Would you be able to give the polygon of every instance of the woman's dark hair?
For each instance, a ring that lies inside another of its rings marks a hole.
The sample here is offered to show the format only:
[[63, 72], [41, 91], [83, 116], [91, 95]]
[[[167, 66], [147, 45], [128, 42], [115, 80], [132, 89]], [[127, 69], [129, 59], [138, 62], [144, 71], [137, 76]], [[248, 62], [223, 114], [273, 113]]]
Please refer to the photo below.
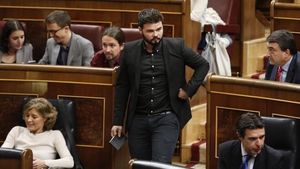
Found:
[[9, 36], [14, 32], [18, 30], [20, 30], [24, 31], [24, 44], [28, 43], [28, 41], [27, 37], [26, 32], [22, 23], [16, 20], [8, 20], [10, 21], [6, 21], [6, 23], [5, 23], [0, 36], [0, 49], [3, 53], [7, 53], [9, 50]]
[[115, 26], [111, 27], [110, 27], [106, 29], [105, 30], [102, 36], [108, 36], [113, 38], [117, 40], [120, 46], [121, 45], [125, 43], [125, 36], [123, 32], [119, 27], [113, 27]]

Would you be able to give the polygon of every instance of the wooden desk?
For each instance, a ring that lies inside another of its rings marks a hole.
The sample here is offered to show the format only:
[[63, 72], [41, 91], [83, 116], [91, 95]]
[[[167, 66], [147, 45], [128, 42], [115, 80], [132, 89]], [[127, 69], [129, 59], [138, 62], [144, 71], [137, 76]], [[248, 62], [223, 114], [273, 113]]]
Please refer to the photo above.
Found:
[[21, 105], [24, 97], [29, 96], [51, 98], [60, 98], [72, 100], [76, 101], [76, 112], [75, 116], [77, 125], [75, 136], [78, 151], [83, 164], [86, 169], [94, 169], [98, 168], [105, 169], [119, 169], [128, 168], [128, 153], [126, 147], [122, 148], [123, 150], [116, 152], [109, 143], [110, 138], [110, 130], [112, 125], [114, 92], [117, 69], [92, 68], [88, 67], [51, 66], [49, 65], [10, 65], [0, 64], [0, 141], [4, 141], [6, 136], [12, 127], [18, 124], [18, 116], [20, 116]]
[[218, 145], [223, 142], [232, 139], [237, 139], [235, 131], [235, 123], [237, 119], [242, 113], [249, 112], [257, 113], [262, 116], [266, 116], [294, 118], [300, 119], [300, 85], [270, 81], [249, 79], [218, 76], [210, 76], [208, 80], [207, 90], [208, 92], [207, 117], [207, 164], [206, 169], [216, 169], [218, 157], [217, 155], [218, 149]]

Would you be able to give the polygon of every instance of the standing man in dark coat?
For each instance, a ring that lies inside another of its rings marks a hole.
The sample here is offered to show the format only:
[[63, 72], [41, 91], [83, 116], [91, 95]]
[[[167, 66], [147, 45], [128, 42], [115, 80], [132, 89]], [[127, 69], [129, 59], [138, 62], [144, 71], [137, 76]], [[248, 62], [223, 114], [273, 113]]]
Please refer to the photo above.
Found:
[[[195, 93], [201, 84], [209, 69], [209, 65], [207, 61], [189, 48], [184, 45], [184, 41], [180, 38], [169, 38], [163, 37], [163, 15], [156, 9], [144, 9], [138, 15], [138, 21], [139, 29], [144, 39], [138, 40], [126, 43], [121, 58], [120, 70], [117, 81], [115, 94], [115, 113], [111, 135], [121, 135], [123, 128], [123, 121], [126, 116], [126, 131], [128, 131], [128, 139], [131, 158], [146, 160], [158, 161], [166, 163], [171, 163], [172, 156], [179, 136], [180, 130], [188, 121], [191, 117], [191, 112], [189, 100]], [[192, 78], [187, 82], [185, 77], [185, 71], [186, 65], [192, 68], [194, 71]]]

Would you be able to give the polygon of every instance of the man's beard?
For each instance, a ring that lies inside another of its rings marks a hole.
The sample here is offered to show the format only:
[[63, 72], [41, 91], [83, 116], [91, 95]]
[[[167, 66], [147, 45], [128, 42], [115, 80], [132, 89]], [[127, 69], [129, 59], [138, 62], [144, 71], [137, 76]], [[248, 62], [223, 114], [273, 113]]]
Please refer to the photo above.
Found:
[[106, 60], [110, 61], [108, 60], [114, 60], [116, 58], [111, 54], [105, 54], [105, 55]]
[[143, 34], [143, 38], [145, 42], [153, 46], [154, 47], [155, 47], [159, 44], [161, 39], [160, 38], [156, 38], [151, 40], [146, 39], [146, 38]]

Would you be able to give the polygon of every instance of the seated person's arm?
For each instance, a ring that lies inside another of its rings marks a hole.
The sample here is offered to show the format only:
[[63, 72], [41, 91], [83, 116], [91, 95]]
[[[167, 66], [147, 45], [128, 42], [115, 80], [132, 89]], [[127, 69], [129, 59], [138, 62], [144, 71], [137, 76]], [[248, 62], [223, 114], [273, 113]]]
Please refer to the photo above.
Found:
[[67, 147], [66, 142], [61, 132], [57, 130], [54, 131], [56, 131], [55, 136], [55, 141], [54, 145], [56, 150], [59, 155], [60, 158], [59, 159], [51, 160], [45, 160], [45, 164], [49, 167], [54, 167], [68, 168], [72, 168], [74, 164], [73, 158], [68, 148]]
[[92, 59], [94, 55], [94, 50], [93, 45], [90, 41], [89, 43], [86, 43], [84, 44], [82, 50], [83, 48], [82, 59], [82, 65], [85, 66], [90, 66], [91, 62]]
[[29, 44], [25, 44], [24, 48], [25, 46], [25, 56], [24, 60], [25, 58], [24, 62], [25, 64], [30, 63], [34, 63], [33, 57], [33, 53], [32, 50], [33, 52], [33, 47], [31, 43], [27, 43]]
[[15, 139], [19, 132], [19, 128], [20, 127], [16, 126], [12, 128], [8, 134], [4, 142], [1, 147], [4, 148], [14, 148], [15, 144]]
[[47, 42], [47, 47], [46, 45], [45, 51], [43, 57], [39, 60], [38, 64], [50, 64], [49, 56], [48, 52], [48, 48], [49, 40]]

